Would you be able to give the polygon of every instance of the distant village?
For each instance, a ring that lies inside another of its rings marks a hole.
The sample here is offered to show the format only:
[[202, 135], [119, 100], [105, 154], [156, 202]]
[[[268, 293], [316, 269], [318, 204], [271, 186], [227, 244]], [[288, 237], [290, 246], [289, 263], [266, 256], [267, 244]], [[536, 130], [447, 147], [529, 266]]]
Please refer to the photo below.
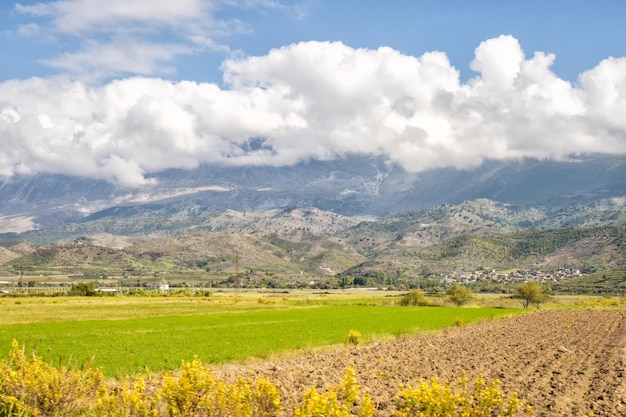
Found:
[[[518, 270], [514, 272], [503, 272], [488, 268], [468, 273], [439, 274], [439, 282], [443, 284], [468, 284], [478, 282], [487, 282], [503, 284], [510, 283], [522, 283], [533, 280], [548, 284], [580, 277], [585, 275], [578, 269], [561, 268], [554, 272], [543, 272], [539, 270]], [[57, 290], [64, 291], [76, 283], [71, 281], [36, 282], [32, 281], [24, 282], [13, 280], [9, 281], [0, 281], [0, 294], [8, 294], [12, 288], [18, 287], [22, 290], [34, 290], [47, 292]], [[146, 290], [157, 290], [163, 293], [170, 292], [171, 285], [163, 281], [159, 283], [145, 283], [136, 287]], [[297, 282], [295, 281], [287, 285], [296, 288], [302, 288], [307, 286], [316, 287], [324, 283], [314, 280], [307, 283]], [[97, 293], [116, 293], [120, 291], [121, 287], [93, 288]], [[190, 284], [176, 285], [174, 287], [186, 287]], [[250, 286], [242, 283], [243, 289]]]
[[518, 282], [526, 282], [531, 280], [535, 280], [544, 283], [557, 282], [579, 277], [584, 276], [579, 269], [561, 268], [557, 271], [552, 273], [548, 273], [537, 270], [526, 271], [522, 270], [512, 273], [505, 273], [492, 269], [490, 270], [476, 271], [468, 273], [441, 274], [441, 283], [448, 283], [452, 284], [457, 283], [471, 283], [479, 281], [488, 281], [497, 283]]

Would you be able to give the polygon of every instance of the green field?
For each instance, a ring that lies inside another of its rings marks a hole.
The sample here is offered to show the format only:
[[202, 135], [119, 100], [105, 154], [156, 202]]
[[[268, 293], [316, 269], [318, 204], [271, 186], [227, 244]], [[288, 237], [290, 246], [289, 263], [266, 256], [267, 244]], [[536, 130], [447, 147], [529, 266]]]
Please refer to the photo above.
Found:
[[404, 307], [394, 305], [386, 298], [304, 297], [277, 297], [221, 295], [204, 298], [126, 297], [1, 300], [0, 305], [0, 352], [9, 350], [13, 338], [48, 361], [78, 366], [95, 356], [94, 366], [103, 368], [106, 374], [115, 377], [140, 372], [147, 368], [155, 372], [177, 368], [182, 360], [190, 360], [197, 356], [204, 363], [217, 363], [267, 357], [288, 351], [344, 343], [350, 329], [358, 330], [365, 341], [407, 333], [433, 330], [455, 325], [457, 317], [467, 324], [480, 319], [519, 313], [519, 309], [498, 308]]

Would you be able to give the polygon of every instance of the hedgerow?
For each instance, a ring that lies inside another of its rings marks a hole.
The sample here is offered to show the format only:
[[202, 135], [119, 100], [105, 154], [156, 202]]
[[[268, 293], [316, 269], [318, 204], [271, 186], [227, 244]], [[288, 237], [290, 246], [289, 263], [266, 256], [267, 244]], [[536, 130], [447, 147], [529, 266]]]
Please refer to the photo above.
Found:
[[[179, 370], [160, 375], [148, 373], [113, 381], [105, 379], [102, 372], [86, 366], [82, 369], [71, 369], [62, 365], [55, 367], [45, 362], [34, 353], [28, 354], [14, 341], [6, 359], [0, 362], [0, 417], [45, 417], [49, 416], [80, 417], [180, 417], [184, 416], [213, 417], [227, 416], [250, 417], [292, 416], [297, 417], [376, 417], [375, 401], [358, 383], [354, 366], [348, 368], [341, 383], [322, 391], [312, 387], [299, 399], [287, 399], [291, 407], [286, 408], [277, 386], [263, 378], [254, 379], [240, 377], [232, 383], [218, 377], [196, 358], [190, 362], [183, 361]], [[435, 378], [429, 382], [421, 381], [417, 387], [402, 386], [395, 398], [394, 417], [463, 416], [473, 417], [510, 416], [532, 415], [531, 407], [523, 407], [516, 395], [507, 398], [500, 390], [498, 381], [487, 382], [481, 375], [472, 385], [464, 375], [452, 385], [447, 381], [441, 383]]]

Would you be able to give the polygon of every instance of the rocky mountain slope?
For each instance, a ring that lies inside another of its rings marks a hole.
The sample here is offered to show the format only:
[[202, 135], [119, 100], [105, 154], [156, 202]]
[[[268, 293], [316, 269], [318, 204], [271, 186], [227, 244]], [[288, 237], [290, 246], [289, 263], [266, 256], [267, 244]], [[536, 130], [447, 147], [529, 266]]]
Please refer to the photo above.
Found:
[[[528, 160], [502, 162], [486, 161], [482, 166], [468, 171], [436, 170], [412, 175], [379, 159], [349, 156], [340, 161], [309, 163], [287, 168], [235, 168], [203, 166], [193, 171], [169, 171], [158, 174], [156, 186], [140, 190], [121, 190], [104, 183], [52, 175], [18, 179], [0, 185], [0, 231], [0, 270], [11, 273], [26, 269], [43, 273], [78, 273], [93, 277], [111, 275], [154, 277], [164, 274], [209, 275], [218, 281], [245, 274], [251, 282], [298, 280], [339, 276], [384, 277], [388, 281], [491, 267], [552, 268], [567, 264], [588, 270], [610, 268], [626, 263], [621, 228], [626, 222], [626, 156], [587, 155], [564, 162]], [[536, 248], [538, 241], [544, 245], [530, 254], [518, 248]]]
[[[607, 203], [594, 222], [603, 225], [592, 227], [541, 229], [536, 225], [554, 223], [554, 218], [542, 211], [481, 199], [414, 212], [404, 213], [381, 220], [360, 221], [311, 208], [257, 213], [226, 211], [206, 219], [205, 229], [195, 226], [170, 232], [124, 236], [102, 233], [67, 238], [59, 245], [28, 243], [6, 243], [2, 245], [0, 270], [14, 274], [20, 271], [42, 274], [79, 274], [85, 277], [120, 276], [127, 277], [179, 277], [186, 280], [208, 279], [219, 284], [238, 276], [253, 285], [270, 282], [306, 282], [319, 279], [356, 278], [371, 285], [408, 285], [416, 279], [437, 277], [441, 274], [461, 273], [482, 269], [538, 269], [579, 268], [589, 272], [614, 268], [626, 264], [626, 213], [623, 205]], [[574, 209], [568, 217], [565, 209], [559, 209], [561, 222], [569, 222], [580, 212]], [[103, 220], [88, 222], [102, 225]]]
[[370, 216], [381, 217], [469, 200], [485, 198], [508, 204], [554, 209], [579, 204], [588, 207], [596, 202], [626, 196], [626, 156], [586, 155], [559, 162], [527, 159], [512, 161], [485, 161], [481, 166], [467, 170], [441, 169], [412, 174], [381, 159], [350, 155], [335, 161], [313, 161], [289, 167], [233, 167], [203, 166], [191, 171], [171, 170], [154, 175], [155, 185], [141, 189], [119, 189], [101, 181], [56, 175], [14, 178], [0, 184], [0, 232], [16, 232], [105, 219], [112, 221], [133, 217], [160, 219], [175, 216], [188, 216], [232, 210], [239, 212], [256, 212], [311, 207], [349, 217]]

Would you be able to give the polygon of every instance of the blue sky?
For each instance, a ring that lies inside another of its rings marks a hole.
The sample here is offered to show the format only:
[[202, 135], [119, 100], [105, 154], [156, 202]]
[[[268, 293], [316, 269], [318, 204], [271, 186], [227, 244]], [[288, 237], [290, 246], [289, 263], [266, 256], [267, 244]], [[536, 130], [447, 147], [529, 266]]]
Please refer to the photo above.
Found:
[[[0, 3], [0, 178], [48, 172], [103, 178], [123, 186], [150, 186], [149, 174], [166, 168], [193, 168], [201, 164], [260, 165], [288, 165], [312, 159], [333, 159], [352, 153], [382, 156], [408, 170], [418, 171], [446, 166], [468, 169], [490, 159], [529, 157], [563, 159], [585, 152], [626, 153], [626, 24], [626, 1], [540, 1], [510, 2], [480, 1], [422, 1], [138, 0], [8, 0]], [[251, 139], [263, 146], [250, 147]]]
[[[618, 1], [527, 1], [523, 2], [467, 1], [397, 1], [393, 2], [348, 0], [334, 1], [311, 0], [303, 2], [288, 1], [278, 6], [272, 2], [235, 2], [249, 5], [217, 4], [214, 17], [225, 22], [239, 21], [244, 30], [232, 29], [214, 36], [215, 41], [247, 55], [263, 55], [273, 48], [308, 40], [341, 41], [352, 47], [374, 48], [389, 46], [406, 54], [418, 56], [425, 52], [437, 50], [446, 52], [454, 66], [466, 77], [474, 75], [469, 67], [473, 52], [480, 42], [504, 34], [513, 35], [527, 52], [542, 51], [554, 53], [557, 57], [553, 69], [559, 76], [575, 82], [578, 74], [594, 66], [601, 60], [610, 56], [626, 56], [626, 25], [622, 22], [626, 12], [626, 3]], [[41, 62], [78, 49], [92, 34], [65, 34], [49, 33], [29, 36], [22, 33], [31, 25], [37, 25], [46, 30], [52, 30], [53, 16], [39, 16], [19, 11], [18, 5], [31, 6], [43, 3], [37, 0], [6, 1], [0, 5], [0, 26], [2, 30], [0, 49], [3, 64], [0, 68], [0, 80], [53, 75], [63, 71]], [[179, 56], [171, 62], [163, 63], [176, 71], [157, 74], [169, 78], [221, 82], [220, 64], [229, 52], [205, 50]], [[150, 36], [166, 42], [182, 40], [164, 30]]]

